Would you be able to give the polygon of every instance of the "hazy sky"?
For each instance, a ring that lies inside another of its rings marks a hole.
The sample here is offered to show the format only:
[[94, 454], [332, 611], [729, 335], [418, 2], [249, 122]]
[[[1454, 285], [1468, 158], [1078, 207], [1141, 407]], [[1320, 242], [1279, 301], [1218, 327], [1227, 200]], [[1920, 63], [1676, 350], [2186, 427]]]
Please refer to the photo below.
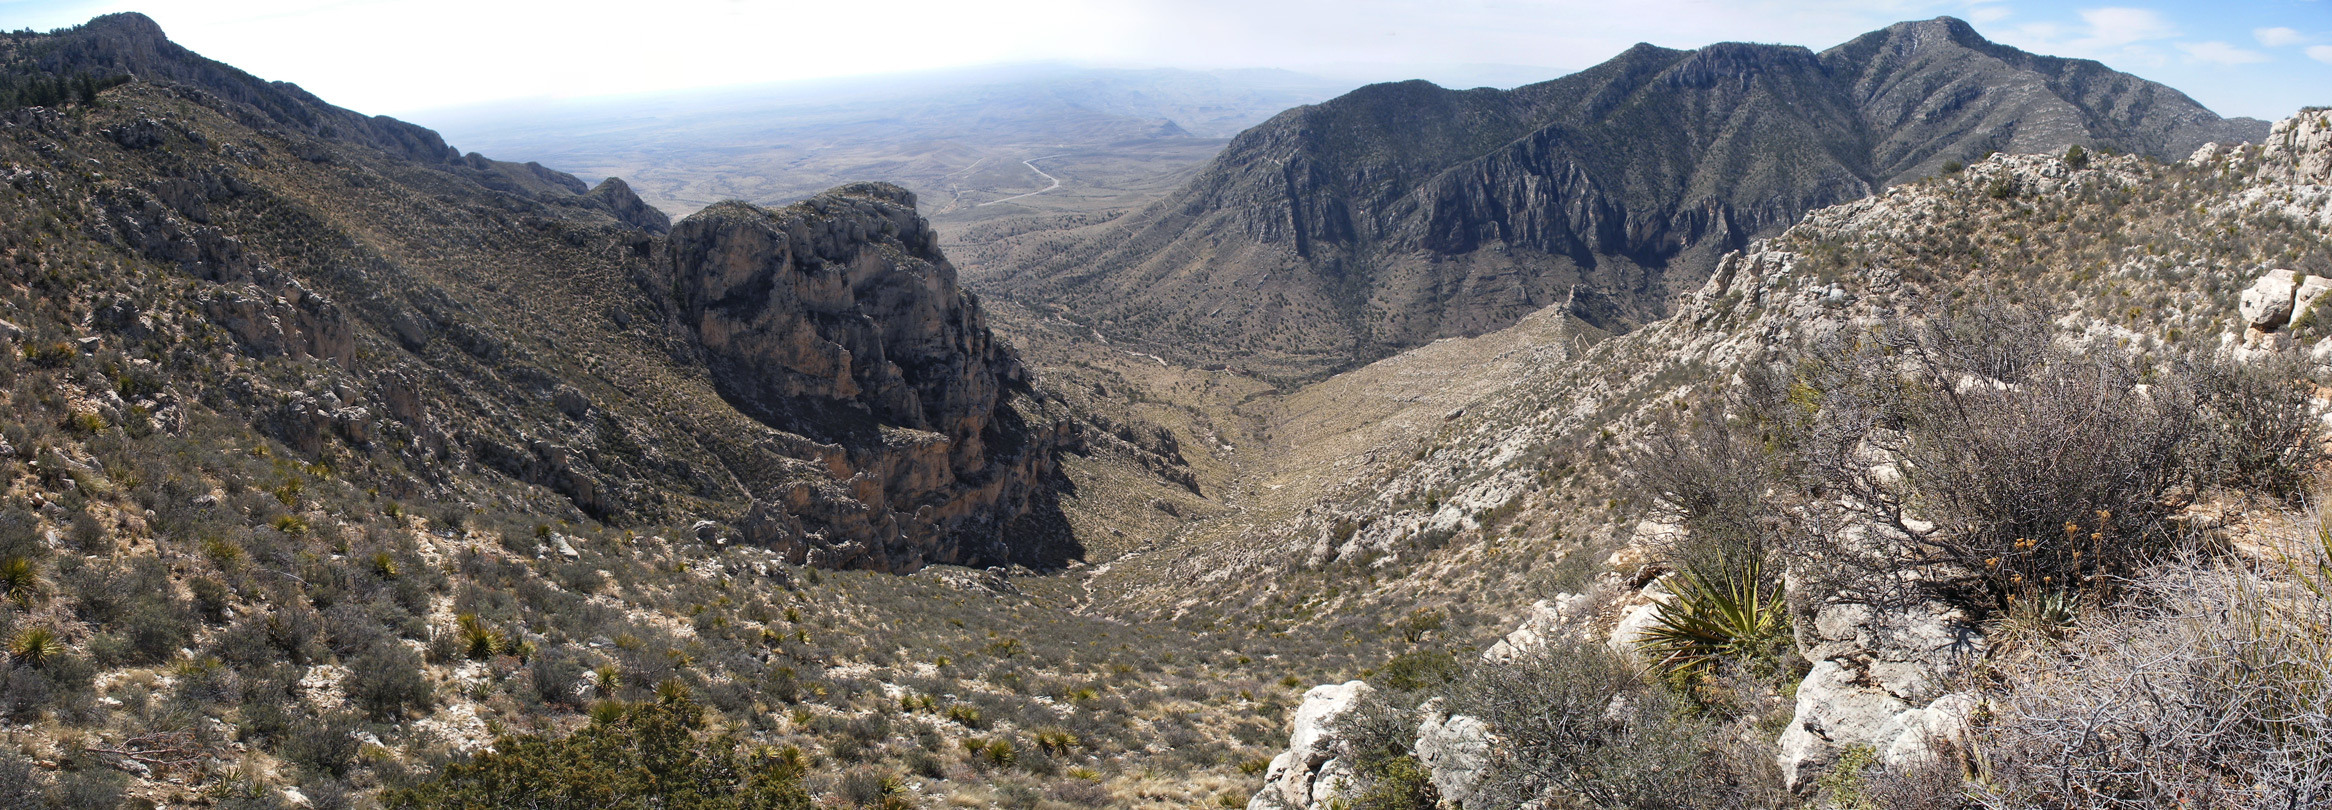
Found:
[[2332, 0], [2287, 0], [2079, 3], [2026, 0], [1432, 0], [881, 0], [660, 0], [653, 2], [457, 0], [0, 0], [0, 27], [48, 30], [111, 11], [139, 10], [156, 19], [176, 42], [269, 79], [293, 81], [335, 103], [365, 112], [394, 114], [505, 99], [606, 95], [1034, 60], [1062, 60], [1108, 66], [1281, 67], [1371, 80], [1460, 74], [1452, 65], [1481, 64], [1541, 67], [1547, 79], [1605, 60], [1639, 40], [1680, 49], [1729, 40], [1802, 44], [1819, 50], [1892, 22], [1949, 14], [1967, 19], [1989, 38], [2037, 52], [2090, 58], [2181, 89], [2222, 114], [2277, 119], [2304, 105], [2332, 105]]

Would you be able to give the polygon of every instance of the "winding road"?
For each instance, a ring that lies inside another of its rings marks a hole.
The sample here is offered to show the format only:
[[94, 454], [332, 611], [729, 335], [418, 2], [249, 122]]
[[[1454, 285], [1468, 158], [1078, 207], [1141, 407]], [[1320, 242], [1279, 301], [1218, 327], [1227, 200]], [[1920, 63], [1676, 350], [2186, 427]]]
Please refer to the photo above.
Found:
[[1039, 190], [983, 203], [975, 207], [991, 205], [1012, 201], [1045, 193], [1059, 188], [1062, 184], [1059, 179], [1039, 169], [1034, 165], [1035, 161], [1049, 159], [1064, 156], [1056, 153], [1055, 155], [1032, 158], [1022, 161], [1029, 169], [1050, 182], [1048, 186]]

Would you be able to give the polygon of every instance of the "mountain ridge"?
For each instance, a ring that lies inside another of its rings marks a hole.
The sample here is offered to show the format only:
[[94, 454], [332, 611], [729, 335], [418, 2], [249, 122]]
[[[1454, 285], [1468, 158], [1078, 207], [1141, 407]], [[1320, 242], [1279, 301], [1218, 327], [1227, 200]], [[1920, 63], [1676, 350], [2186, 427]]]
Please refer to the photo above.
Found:
[[[2263, 137], [2265, 122], [2219, 119], [2176, 91], [2084, 61], [2034, 56], [1985, 41], [1959, 19], [1940, 18], [1891, 26], [1819, 53], [1802, 47], [1723, 43], [1685, 52], [1641, 44], [1592, 69], [1511, 91], [1442, 89], [1423, 82], [1372, 85], [1326, 103], [1291, 110], [1243, 134], [1180, 192], [1109, 224], [981, 256], [973, 280], [983, 288], [1058, 309], [1107, 333], [1194, 363], [1228, 363], [1281, 379], [1306, 380], [1438, 337], [1476, 334], [1568, 297], [1574, 285], [1611, 297], [1639, 321], [1659, 316], [1672, 296], [1694, 286], [1722, 254], [1784, 227], [1807, 210], [1864, 195], [1991, 151], [2057, 151], [2076, 142], [2175, 159], [2208, 140]], [[1918, 125], [1882, 134], [1877, 117]]]

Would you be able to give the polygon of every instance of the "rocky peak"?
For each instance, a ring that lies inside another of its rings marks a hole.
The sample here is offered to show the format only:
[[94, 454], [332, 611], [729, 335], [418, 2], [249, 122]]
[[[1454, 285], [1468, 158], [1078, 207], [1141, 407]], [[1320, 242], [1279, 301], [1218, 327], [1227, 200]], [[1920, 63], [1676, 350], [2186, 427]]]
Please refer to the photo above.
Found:
[[1818, 72], [1823, 68], [1812, 50], [1797, 46], [1780, 46], [1727, 42], [1713, 44], [1695, 51], [1669, 69], [1664, 78], [1672, 87], [1707, 88], [1728, 80], [1746, 82], [1768, 72], [1808, 70]]
[[653, 233], [662, 234], [670, 231], [671, 223], [669, 215], [649, 205], [621, 178], [611, 176], [604, 179], [584, 194], [620, 221]]
[[716, 204], [681, 222], [672, 235], [672, 272], [684, 320], [695, 330], [728, 397], [771, 420], [793, 423], [857, 412], [902, 427], [948, 433], [959, 441], [976, 441], [980, 418], [993, 409], [1003, 378], [1018, 374], [1010, 353], [994, 345], [925, 221], [914, 212], [912, 193], [888, 184], [858, 184], [837, 189], [786, 209], [769, 209], [735, 201]]
[[681, 321], [693, 334], [721, 394], [739, 409], [774, 427], [824, 443], [827, 472], [849, 492], [840, 498], [808, 484], [763, 500], [747, 526], [748, 539], [782, 547], [799, 562], [909, 571], [928, 562], [1004, 562], [1009, 556], [993, 529], [1030, 511], [1050, 461], [1006, 402], [1006, 390], [1024, 378], [1017, 356], [993, 340], [972, 297], [958, 287], [954, 268], [937, 247], [936, 235], [915, 210], [913, 193], [889, 184], [869, 183], [842, 187], [780, 210], [731, 201], [709, 206], [672, 228], [668, 270]]
[[1949, 46], [1964, 47], [1973, 44], [1990, 44], [1967, 23], [1952, 16], [1940, 16], [1929, 20], [1907, 21], [1894, 24], [1876, 33], [1889, 49], [1901, 54], [1915, 54]]

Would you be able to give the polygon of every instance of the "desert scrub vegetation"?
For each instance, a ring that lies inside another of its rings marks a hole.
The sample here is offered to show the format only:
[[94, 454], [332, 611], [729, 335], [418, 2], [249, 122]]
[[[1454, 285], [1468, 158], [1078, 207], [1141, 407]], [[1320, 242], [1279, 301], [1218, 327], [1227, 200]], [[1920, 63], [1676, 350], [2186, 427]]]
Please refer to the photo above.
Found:
[[2303, 536], [2254, 560], [2193, 555], [2166, 560], [2137, 576], [2121, 601], [2091, 613], [2059, 634], [2030, 634], [1987, 667], [1988, 715], [1971, 740], [1977, 770], [1966, 791], [1990, 807], [2158, 807], [2175, 805], [2238, 808], [2308, 807], [2332, 801], [2332, 638], [2332, 538], [2317, 515]]
[[599, 706], [588, 726], [562, 737], [524, 736], [498, 738], [492, 751], [449, 765], [440, 776], [416, 785], [390, 790], [380, 798], [383, 808], [449, 810], [522, 807], [594, 810], [601, 808], [671, 808], [675, 810], [807, 810], [811, 800], [800, 784], [806, 768], [800, 750], [748, 749], [740, 739], [708, 728], [705, 709], [676, 684], [651, 703]]
[[2287, 499], [2319, 453], [2307, 371], [2287, 361], [2245, 365], [2218, 353], [2135, 355], [2112, 346], [2075, 344], [2057, 337], [2048, 313], [1995, 300], [1938, 312], [1922, 320], [1829, 337], [1788, 363], [1785, 375], [1753, 386], [1768, 402], [1750, 410], [1766, 415], [1783, 451], [1765, 485], [1821, 496], [1805, 499], [1793, 550], [1798, 574], [1832, 592], [1857, 591], [1874, 600], [1909, 582], [1900, 572], [1918, 570], [1919, 588], [1956, 590], [1955, 599], [1994, 610], [2050, 594], [2108, 591], [2166, 551], [2182, 531], [2174, 518], [2208, 491], [2241, 491]]
[[[1648, 549], [1675, 597], [1657, 610], [1642, 651], [1699, 718], [1756, 723], [1749, 705], [1724, 699], [1751, 674], [1799, 659], [1783, 627], [1837, 601], [1886, 605], [1938, 600], [1972, 609], [1998, 646], [1975, 667], [1983, 703], [1962, 746], [1941, 746], [1932, 760], [1886, 767], [1848, 751], [1814, 793], [1836, 806], [1968, 807], [2304, 806], [2323, 800], [2321, 639], [2328, 631], [2323, 538], [2263, 555], [2228, 545], [2191, 516], [2198, 502], [2249, 504], [2269, 512], [2297, 503], [2315, 478], [2323, 439], [2314, 411], [2315, 369], [2286, 356], [2235, 359], [2208, 351], [2143, 353], [2060, 335], [2055, 314], [1997, 300], [1975, 299], [1924, 316], [1835, 333], [1745, 372], [1710, 395], [1680, 403], [1630, 457], [1631, 481], [1649, 490], [1660, 519], [1675, 528]], [[1791, 602], [1785, 611], [1778, 582], [1758, 564], [1789, 570]]]

